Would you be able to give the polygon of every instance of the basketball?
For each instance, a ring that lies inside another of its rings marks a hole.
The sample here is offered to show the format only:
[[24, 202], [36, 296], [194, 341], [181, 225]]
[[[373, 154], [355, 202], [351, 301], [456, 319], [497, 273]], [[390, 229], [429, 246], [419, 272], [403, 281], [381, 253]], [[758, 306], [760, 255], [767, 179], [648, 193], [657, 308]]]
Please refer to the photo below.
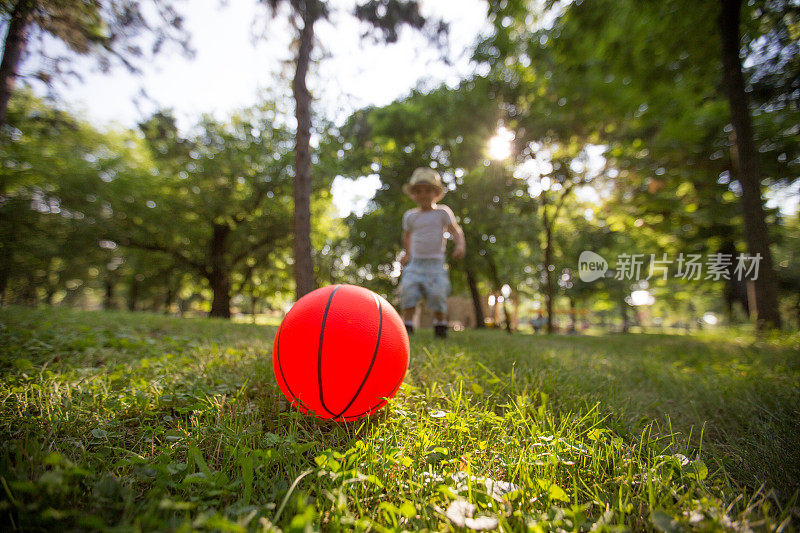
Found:
[[374, 413], [386, 405], [388, 399], [396, 394], [407, 372], [410, 352], [408, 336], [402, 319], [388, 301], [368, 289], [351, 285], [336, 285], [317, 289], [300, 298], [289, 311], [279, 327], [273, 346], [273, 369], [279, 387], [291, 404], [302, 412], [342, 422], [356, 420]]

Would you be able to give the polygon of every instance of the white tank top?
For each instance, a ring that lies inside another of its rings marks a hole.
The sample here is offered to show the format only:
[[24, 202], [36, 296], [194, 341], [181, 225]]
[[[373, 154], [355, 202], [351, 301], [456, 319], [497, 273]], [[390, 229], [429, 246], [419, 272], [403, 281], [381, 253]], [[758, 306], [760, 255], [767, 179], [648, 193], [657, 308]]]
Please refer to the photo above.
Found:
[[406, 211], [403, 216], [403, 230], [411, 233], [410, 255], [412, 259], [445, 259], [446, 241], [444, 235], [446, 228], [450, 225], [455, 223], [455, 218], [451, 209], [444, 205], [435, 204], [433, 209], [426, 211], [416, 208]]

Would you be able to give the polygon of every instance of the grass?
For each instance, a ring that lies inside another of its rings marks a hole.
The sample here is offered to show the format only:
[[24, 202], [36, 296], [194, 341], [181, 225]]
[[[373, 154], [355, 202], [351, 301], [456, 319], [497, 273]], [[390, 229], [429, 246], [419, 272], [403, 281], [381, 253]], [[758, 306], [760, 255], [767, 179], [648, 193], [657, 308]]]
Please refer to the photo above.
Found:
[[369, 420], [347, 425], [314, 420], [289, 409], [274, 380], [270, 357], [275, 327], [117, 312], [5, 308], [0, 313], [0, 526], [16, 530], [101, 529], [120, 531], [153, 530], [462, 530], [466, 526], [518, 531], [595, 530], [791, 530], [800, 524], [797, 497], [800, 481], [800, 336], [758, 339], [725, 331], [694, 336], [632, 334], [589, 337], [509, 335], [501, 331], [459, 332], [443, 343], [424, 330], [413, 337], [411, 369], [391, 407]]

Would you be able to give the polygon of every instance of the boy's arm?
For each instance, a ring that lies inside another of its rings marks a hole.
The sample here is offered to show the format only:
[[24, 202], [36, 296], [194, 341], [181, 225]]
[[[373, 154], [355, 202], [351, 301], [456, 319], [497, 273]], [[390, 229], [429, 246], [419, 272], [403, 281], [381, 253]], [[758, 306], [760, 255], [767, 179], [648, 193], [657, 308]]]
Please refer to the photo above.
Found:
[[462, 228], [454, 221], [446, 228], [453, 238], [455, 245], [455, 247], [452, 253], [453, 259], [459, 259], [463, 257], [465, 253], [465, 237]]
[[402, 238], [402, 245], [403, 249], [400, 257], [400, 261], [401, 265], [405, 266], [410, 261], [411, 257], [410, 253], [411, 231], [403, 231]]

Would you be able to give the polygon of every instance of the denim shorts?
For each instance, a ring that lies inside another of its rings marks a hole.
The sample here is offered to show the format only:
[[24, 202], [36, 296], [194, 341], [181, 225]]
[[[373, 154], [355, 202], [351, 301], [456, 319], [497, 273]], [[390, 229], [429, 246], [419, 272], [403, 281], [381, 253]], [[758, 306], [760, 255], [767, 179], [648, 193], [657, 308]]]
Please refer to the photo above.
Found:
[[451, 290], [449, 275], [443, 259], [433, 259], [413, 259], [404, 267], [401, 277], [401, 308], [406, 309], [415, 307], [422, 298], [426, 298], [428, 310], [445, 313], [447, 309], [447, 299]]

